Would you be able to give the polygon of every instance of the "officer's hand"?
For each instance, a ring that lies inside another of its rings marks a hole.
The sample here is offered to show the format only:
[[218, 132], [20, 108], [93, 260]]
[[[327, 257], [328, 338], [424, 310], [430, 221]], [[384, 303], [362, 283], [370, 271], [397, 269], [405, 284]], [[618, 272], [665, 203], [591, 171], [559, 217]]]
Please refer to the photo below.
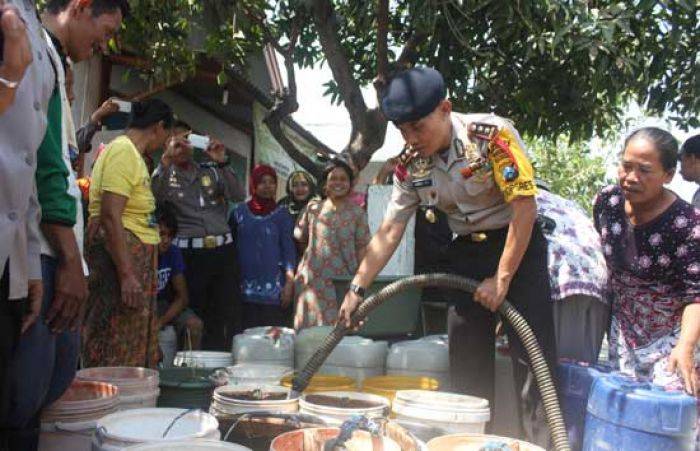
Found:
[[497, 311], [503, 302], [508, 290], [508, 283], [501, 281], [496, 277], [491, 277], [483, 280], [474, 293], [474, 300], [493, 312]]
[[338, 313], [338, 322], [342, 324], [347, 328], [352, 328], [353, 326], [351, 319], [351, 317], [362, 301], [362, 298], [352, 291], [348, 291], [346, 294], [340, 309]]
[[110, 115], [119, 111], [119, 106], [114, 102], [115, 98], [109, 98], [96, 110], [92, 113], [90, 121], [96, 124], [100, 124], [104, 118]]
[[226, 149], [222, 142], [218, 140], [212, 138], [209, 145], [205, 151], [206, 154], [214, 161], [218, 163], [226, 163]]

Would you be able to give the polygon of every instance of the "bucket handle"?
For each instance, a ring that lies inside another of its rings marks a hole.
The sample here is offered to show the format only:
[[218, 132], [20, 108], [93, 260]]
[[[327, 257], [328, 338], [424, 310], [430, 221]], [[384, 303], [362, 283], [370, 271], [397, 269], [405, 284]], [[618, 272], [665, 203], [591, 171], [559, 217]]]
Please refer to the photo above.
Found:
[[201, 412], [201, 409], [195, 408], [191, 409], [189, 409], [183, 412], [178, 415], [173, 419], [165, 430], [162, 435], [162, 438], [165, 438], [166, 436], [170, 431], [173, 427], [175, 423], [183, 417], [193, 412]]
[[96, 421], [92, 421], [75, 423], [57, 422], [53, 424], [57, 431], [65, 432], [76, 432], [76, 433], [92, 431], [96, 428]]
[[103, 426], [98, 426], [95, 430], [95, 440], [96, 440], [99, 447], [101, 447], [104, 443], [106, 438], [107, 432], [106, 428]]

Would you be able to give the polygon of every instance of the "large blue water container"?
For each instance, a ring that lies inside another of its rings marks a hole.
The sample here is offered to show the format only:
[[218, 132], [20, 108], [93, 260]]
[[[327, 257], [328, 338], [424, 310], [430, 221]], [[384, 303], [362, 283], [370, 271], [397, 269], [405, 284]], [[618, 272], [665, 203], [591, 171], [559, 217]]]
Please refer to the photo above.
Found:
[[611, 370], [609, 366], [599, 365], [592, 366], [588, 364], [562, 360], [558, 366], [557, 372], [561, 398], [561, 405], [570, 445], [573, 451], [578, 451], [582, 449], [587, 405], [590, 389], [595, 379], [609, 373]]
[[695, 449], [695, 439], [697, 415], [696, 399], [681, 392], [665, 392], [663, 388], [618, 375], [610, 375], [595, 379], [588, 401], [583, 450], [588, 451], [616, 450], [631, 451], [691, 451]]

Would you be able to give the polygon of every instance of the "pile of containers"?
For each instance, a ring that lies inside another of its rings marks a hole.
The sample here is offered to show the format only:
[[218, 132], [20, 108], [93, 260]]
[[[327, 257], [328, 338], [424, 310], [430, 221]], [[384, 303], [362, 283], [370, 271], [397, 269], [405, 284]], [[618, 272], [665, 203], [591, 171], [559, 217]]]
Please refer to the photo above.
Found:
[[415, 376], [376, 376], [365, 380], [363, 384], [363, 392], [374, 394], [385, 398], [393, 402], [397, 392], [403, 390], [422, 390], [435, 391], [439, 389], [439, 384], [437, 380], [431, 378]]
[[295, 339], [295, 348], [294, 352], [295, 368], [299, 370], [303, 368], [311, 357], [317, 350], [323, 342], [323, 341], [334, 328], [331, 326], [320, 326], [303, 329], [299, 332]]
[[388, 348], [388, 343], [385, 341], [375, 341], [357, 336], [350, 336], [342, 339], [328, 357], [319, 371], [320, 374], [346, 376], [355, 380], [359, 386], [367, 378], [385, 374], [385, 365]]
[[278, 385], [285, 376], [291, 375], [293, 371], [291, 367], [276, 365], [259, 364], [249, 363], [240, 363], [225, 369], [228, 376], [228, 384], [231, 385]]
[[226, 417], [236, 415], [252, 412], [268, 411], [272, 412], [293, 413], [298, 411], [298, 397], [290, 397], [290, 389], [279, 386], [241, 385], [235, 386], [225, 386], [217, 388], [214, 392], [209, 412], [217, 417], [222, 416]]
[[463, 433], [484, 433], [486, 424], [491, 418], [488, 400], [465, 395], [449, 393], [418, 390], [397, 391], [392, 408], [398, 422], [416, 435], [420, 439], [427, 441], [439, 435]]
[[[358, 387], [353, 378], [342, 376], [335, 376], [319, 374], [315, 374], [311, 379], [304, 393], [319, 393], [333, 391], [355, 391]], [[293, 380], [292, 375], [286, 376], [281, 380], [281, 385], [291, 389]]]
[[117, 386], [119, 393], [119, 410], [135, 409], [147, 407], [155, 407], [160, 392], [159, 387], [159, 375], [158, 371], [150, 369], [137, 367], [96, 367], [83, 369], [77, 372], [76, 378], [82, 381], [103, 382]]
[[295, 333], [292, 329], [273, 327], [259, 327], [255, 328], [247, 329], [243, 333], [235, 336], [233, 341], [232, 350], [233, 358], [236, 364], [249, 363], [282, 366], [290, 369], [294, 367], [294, 343]]
[[398, 342], [391, 346], [386, 359], [386, 375], [421, 376], [437, 380], [441, 387], [450, 387], [449, 368], [449, 352], [447, 336], [440, 335], [426, 337], [421, 339]]
[[339, 425], [355, 416], [364, 416], [370, 418], [386, 418], [389, 411], [389, 403], [387, 399], [380, 396], [370, 394], [355, 392], [349, 392], [333, 391], [335, 392], [313, 393], [308, 393], [303, 395], [299, 401], [299, 411], [303, 414], [309, 414], [317, 416], [323, 420], [329, 425]]
[[231, 353], [214, 351], [180, 351], [175, 355], [174, 365], [177, 367], [184, 367], [207, 368], [211, 369], [218, 368], [224, 368], [230, 366], [234, 363], [232, 357]]
[[583, 443], [584, 426], [588, 399], [591, 386], [596, 379], [610, 372], [610, 368], [602, 365], [591, 366], [584, 363], [578, 363], [566, 360], [562, 360], [559, 364], [557, 370], [561, 396], [560, 402], [570, 444], [573, 450], [580, 450]]
[[633, 450], [695, 450], [695, 441], [697, 414], [697, 399], [678, 391], [667, 391], [662, 387], [639, 381], [631, 377], [611, 372], [609, 367], [602, 365], [589, 366], [589, 364], [561, 361], [558, 368], [558, 376], [562, 394], [561, 403], [570, 442], [573, 450], [597, 451], [614, 449]]
[[104, 417], [97, 421], [97, 425], [93, 438], [93, 451], [112, 451], [123, 450], [130, 446], [145, 443], [153, 443], [166, 446], [171, 442], [177, 442], [185, 440], [220, 440], [220, 434], [217, 421], [212, 415], [198, 410], [190, 411], [182, 409], [157, 408], [153, 409], [137, 409], [111, 414]]
[[[211, 369], [197, 368], [175, 367], [161, 370], [160, 377], [160, 386], [161, 392], [158, 402], [158, 407], [165, 407], [186, 408], [188, 409], [197, 408], [205, 410], [209, 407], [212, 392], [215, 387], [215, 381], [211, 376], [213, 371]], [[222, 383], [226, 383], [225, 379]]]
[[[388, 343], [384, 341], [377, 341], [357, 336], [349, 336], [343, 338], [333, 350], [319, 370], [318, 374], [345, 376], [352, 378], [360, 386], [364, 379], [385, 374], [386, 357], [388, 352]], [[297, 336], [295, 343], [295, 367], [298, 371], [303, 368], [307, 362], [320, 346], [325, 338], [334, 328], [329, 326], [321, 326], [302, 330]]]
[[89, 450], [96, 420], [104, 416], [115, 412], [119, 403], [117, 386], [99, 382], [88, 382], [75, 380], [61, 398], [51, 405], [43, 409], [41, 419], [41, 439], [42, 451]]
[[588, 400], [584, 434], [583, 451], [598, 451], [615, 449], [640, 451], [673, 450], [694, 450], [696, 446], [697, 399], [682, 392], [667, 392], [663, 388], [617, 375], [599, 376], [593, 383]]

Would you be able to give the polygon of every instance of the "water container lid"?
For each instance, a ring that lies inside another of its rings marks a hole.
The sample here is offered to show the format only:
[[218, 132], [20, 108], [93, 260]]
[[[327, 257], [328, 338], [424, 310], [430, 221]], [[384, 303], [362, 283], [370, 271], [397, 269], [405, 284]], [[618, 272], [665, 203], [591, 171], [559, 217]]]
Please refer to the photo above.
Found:
[[452, 393], [423, 390], [401, 390], [396, 392], [396, 399], [409, 404], [417, 404], [434, 406], [442, 408], [456, 409], [460, 410], [469, 409], [481, 409], [489, 407], [489, 400], [468, 395]]
[[615, 374], [597, 378], [594, 383], [588, 400], [587, 411], [602, 420], [621, 426], [650, 433], [671, 436], [684, 436], [693, 435], [697, 416], [696, 407], [696, 399], [681, 392], [666, 391], [661, 387], [648, 383], [638, 381], [630, 377]]
[[564, 360], [560, 360], [557, 370], [559, 382], [562, 392], [565, 396], [583, 399], [587, 399], [590, 391], [591, 386], [596, 378], [611, 372], [612, 368], [608, 365], [603, 364], [591, 365], [586, 363]]

